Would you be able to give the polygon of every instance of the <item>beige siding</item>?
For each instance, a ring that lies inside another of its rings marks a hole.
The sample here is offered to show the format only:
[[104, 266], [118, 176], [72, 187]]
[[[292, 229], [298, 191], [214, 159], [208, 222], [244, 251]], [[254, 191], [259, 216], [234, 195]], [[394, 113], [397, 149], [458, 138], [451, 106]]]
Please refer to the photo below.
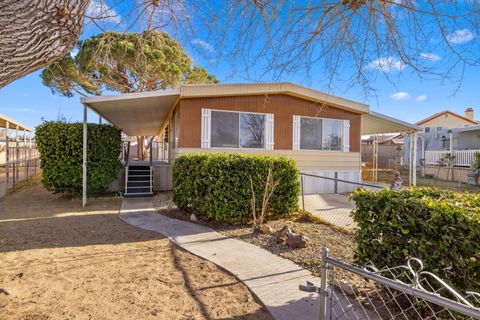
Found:
[[439, 116], [424, 123], [420, 124], [421, 127], [444, 127], [449, 128], [473, 125], [473, 123], [464, 119], [458, 117], [452, 114], [448, 113]]
[[173, 157], [174, 159], [183, 154], [192, 153], [230, 153], [253, 154], [258, 154], [276, 156], [286, 156], [296, 161], [299, 170], [304, 171], [318, 170], [331, 171], [360, 171], [360, 153], [356, 152], [313, 151], [281, 150], [257, 150], [235, 149], [212, 149], [190, 148], [173, 149]]

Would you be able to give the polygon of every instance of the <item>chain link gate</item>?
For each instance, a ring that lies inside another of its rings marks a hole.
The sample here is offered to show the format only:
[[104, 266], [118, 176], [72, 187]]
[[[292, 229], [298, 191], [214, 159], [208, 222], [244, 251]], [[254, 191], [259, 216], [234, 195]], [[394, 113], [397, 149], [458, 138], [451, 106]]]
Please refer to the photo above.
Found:
[[[461, 294], [433, 273], [424, 270], [422, 261], [413, 257], [405, 265], [388, 268], [378, 269], [371, 263], [360, 268], [346, 263], [329, 256], [327, 247], [322, 249], [322, 259], [321, 282], [320, 288], [311, 283], [300, 285], [299, 289], [308, 292], [317, 292], [320, 297], [320, 320], [333, 319], [425, 319], [480, 319], [480, 292], [468, 292]], [[337, 275], [339, 271], [350, 274], [350, 283], [338, 279]]]

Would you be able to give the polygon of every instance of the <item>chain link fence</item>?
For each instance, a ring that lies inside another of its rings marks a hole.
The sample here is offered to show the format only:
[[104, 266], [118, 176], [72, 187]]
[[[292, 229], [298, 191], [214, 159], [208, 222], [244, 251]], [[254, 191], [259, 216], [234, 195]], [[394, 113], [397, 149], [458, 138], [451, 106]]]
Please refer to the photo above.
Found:
[[357, 188], [363, 188], [376, 191], [388, 186], [388, 184], [377, 183], [377, 184], [361, 182], [358, 174], [347, 172], [334, 172], [324, 176], [307, 173], [300, 173], [301, 192], [300, 203], [301, 208], [317, 217], [326, 223], [331, 224], [346, 230], [352, 230], [356, 227], [353, 220], [350, 216], [350, 212], [356, 206], [350, 198], [351, 193]]
[[[310, 292], [317, 292], [320, 296], [320, 319], [403, 319], [407, 320], [424, 319], [480, 319], [480, 293], [474, 292], [460, 293], [434, 274], [424, 269], [423, 265], [421, 260], [413, 258], [408, 261], [407, 265], [378, 269], [371, 263], [361, 267], [348, 264], [329, 256], [328, 249], [324, 248], [322, 254], [322, 262], [321, 283], [320, 288], [310, 283], [300, 286], [300, 290]], [[351, 276], [349, 282], [342, 281], [336, 274], [348, 272]]]

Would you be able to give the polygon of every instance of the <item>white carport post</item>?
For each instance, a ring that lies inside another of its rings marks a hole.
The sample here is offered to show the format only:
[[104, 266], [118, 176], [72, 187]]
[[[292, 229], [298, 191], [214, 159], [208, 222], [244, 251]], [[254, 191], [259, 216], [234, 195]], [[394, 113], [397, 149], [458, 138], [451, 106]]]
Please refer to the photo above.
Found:
[[85, 207], [87, 202], [87, 105], [84, 104], [83, 107], [84, 107], [83, 114], [83, 150], [82, 171], [82, 206]]
[[416, 170], [417, 166], [416, 167], [417, 157], [417, 133], [416, 131], [412, 134], [413, 144], [413, 148], [412, 163], [413, 161], [412, 168], [412, 184], [415, 188], [416, 184], [416, 176], [417, 174]]

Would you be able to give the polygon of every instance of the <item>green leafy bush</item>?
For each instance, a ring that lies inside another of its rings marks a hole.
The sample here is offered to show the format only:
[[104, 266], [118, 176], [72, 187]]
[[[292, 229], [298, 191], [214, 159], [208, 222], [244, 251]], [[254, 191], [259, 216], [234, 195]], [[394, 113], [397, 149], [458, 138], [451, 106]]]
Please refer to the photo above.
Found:
[[[36, 128], [36, 141], [40, 155], [43, 179], [43, 184], [47, 190], [57, 193], [64, 193], [78, 196], [82, 191], [82, 165], [83, 127], [81, 123], [68, 123], [61, 121], [45, 122]], [[119, 156], [121, 149], [121, 134], [119, 130], [110, 125], [88, 124], [87, 155], [87, 190], [90, 195], [97, 195], [106, 191], [109, 185], [117, 176], [120, 166]]]
[[271, 214], [278, 214], [291, 212], [297, 209], [299, 188], [298, 177], [298, 172], [295, 161], [283, 157], [255, 156], [232, 154], [195, 154], [191, 155], [184, 155], [176, 159], [173, 169], [173, 200], [181, 208], [193, 211], [201, 217], [231, 223], [245, 222], [252, 219], [251, 205], [252, 195], [250, 180], [252, 180], [257, 204], [261, 204], [269, 167], [272, 168], [273, 176], [279, 183], [272, 195], [268, 206]]
[[391, 267], [405, 264], [409, 257], [415, 257], [420, 259], [424, 262], [425, 270], [432, 271], [461, 290], [470, 289], [479, 290], [480, 284], [480, 194], [460, 193], [427, 188], [394, 191], [387, 189], [377, 192], [368, 191], [360, 189], [354, 192], [353, 199], [356, 203], [356, 209], [351, 213], [358, 226], [355, 235], [358, 245], [355, 256], [356, 262], [362, 264], [370, 261], [379, 267], [387, 266]]

